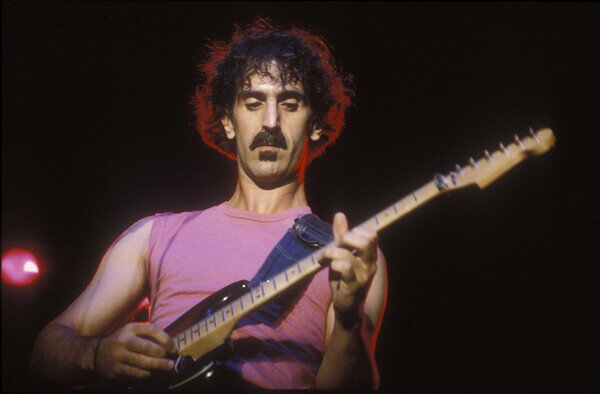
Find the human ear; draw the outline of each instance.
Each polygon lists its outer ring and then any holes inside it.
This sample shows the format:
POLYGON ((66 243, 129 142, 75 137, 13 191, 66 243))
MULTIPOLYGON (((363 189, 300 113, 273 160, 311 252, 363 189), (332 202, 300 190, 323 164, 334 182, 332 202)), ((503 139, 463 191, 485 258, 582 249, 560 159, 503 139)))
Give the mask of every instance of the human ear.
POLYGON ((221 118, 221 122, 225 130, 226 136, 227 138, 231 140, 235 138, 235 132, 231 118, 230 118, 228 113, 227 113, 221 118))
POLYGON ((310 139, 313 141, 317 141, 320 139, 322 132, 322 128, 315 125, 315 126, 312 127, 312 130, 310 135, 310 139))

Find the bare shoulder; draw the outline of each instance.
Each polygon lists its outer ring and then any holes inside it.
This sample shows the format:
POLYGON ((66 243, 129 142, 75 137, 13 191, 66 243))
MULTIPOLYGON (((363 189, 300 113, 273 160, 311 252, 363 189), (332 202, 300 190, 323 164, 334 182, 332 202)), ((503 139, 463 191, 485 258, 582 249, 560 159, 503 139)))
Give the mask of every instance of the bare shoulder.
POLYGON ((147 217, 136 222, 120 235, 108 249, 101 261, 94 276, 82 294, 60 315, 53 322, 71 327, 84 336, 105 335, 124 324, 132 310, 147 293, 148 283, 146 265, 150 236, 155 217, 147 217))
POLYGON ((155 218, 154 216, 149 216, 137 221, 121 234, 109 248, 103 260, 104 261, 109 254, 114 252, 116 248, 123 251, 126 250, 135 253, 143 253, 145 256, 150 238, 151 232, 155 218))

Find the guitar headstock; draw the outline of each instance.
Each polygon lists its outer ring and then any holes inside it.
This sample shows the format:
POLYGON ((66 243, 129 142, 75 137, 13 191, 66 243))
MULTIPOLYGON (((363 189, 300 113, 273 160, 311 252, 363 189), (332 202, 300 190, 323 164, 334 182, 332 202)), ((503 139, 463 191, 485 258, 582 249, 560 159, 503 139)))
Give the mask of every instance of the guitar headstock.
POLYGON ((445 175, 436 174, 434 180, 436 184, 441 191, 446 191, 463 188, 472 185, 476 185, 480 188, 484 188, 517 164, 529 156, 534 155, 540 155, 551 149, 555 143, 555 137, 551 129, 545 128, 534 132, 530 128, 529 133, 526 137, 520 138, 515 134, 513 142, 505 146, 501 142, 498 150, 491 153, 486 150, 483 157, 477 161, 470 157, 467 165, 462 167, 457 164, 454 170, 445 175))

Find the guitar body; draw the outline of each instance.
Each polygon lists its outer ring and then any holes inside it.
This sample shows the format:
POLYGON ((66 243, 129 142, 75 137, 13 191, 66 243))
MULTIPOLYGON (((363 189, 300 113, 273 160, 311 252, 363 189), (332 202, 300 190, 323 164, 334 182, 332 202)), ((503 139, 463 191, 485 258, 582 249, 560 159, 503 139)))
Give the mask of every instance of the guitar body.
MULTIPOLYGON (((174 358, 175 364, 173 371, 158 373, 150 379, 131 382, 124 391, 121 381, 118 392, 133 390, 145 392, 162 391, 256 391, 260 389, 241 380, 237 374, 226 367, 225 363, 233 353, 229 344, 229 336, 238 322, 272 300, 280 300, 292 289, 303 284, 325 265, 320 264, 322 249, 293 264, 274 276, 250 288, 247 281, 236 282, 220 290, 192 308, 164 330, 174 338, 180 354, 174 358)), ((473 185, 484 188, 530 155, 541 155, 554 146, 555 138, 551 129, 542 129, 536 133, 530 129, 529 136, 522 139, 515 135, 513 143, 507 145, 499 144, 500 149, 491 153, 486 150, 484 157, 478 160, 471 158, 466 166, 462 167, 457 164, 453 171, 445 175, 435 174, 434 179, 364 222, 360 225, 379 232, 392 223, 428 201, 444 193, 473 185)), ((114 388, 110 386, 100 392, 114 388)))
MULTIPOLYGON (((178 356, 172 358, 175 363, 174 370, 167 372, 157 371, 150 379, 141 379, 105 381, 100 384, 87 387, 84 391, 93 392, 162 392, 166 391, 181 392, 197 391, 207 392, 237 389, 244 390, 245 384, 238 376, 227 368, 224 364, 233 354, 227 341, 223 341, 220 345, 196 360, 189 356, 178 356)), ((249 290, 248 281, 237 281, 218 291, 193 307, 171 324, 165 330, 168 334, 174 337, 198 321, 211 315, 217 310, 225 306, 249 290)))
MULTIPOLYGON (((209 392, 228 391, 234 388, 236 384, 241 385, 241 379, 233 372, 228 369, 224 363, 232 354, 231 347, 226 343, 223 344, 205 355, 195 360, 188 356, 174 358, 176 364, 174 370, 167 372, 159 372, 151 378, 142 380, 130 381, 126 383, 126 391, 133 392, 147 393, 154 392, 189 392, 193 391, 198 392, 209 392)), ((120 391, 123 391, 123 385, 120 385, 120 391)))
MULTIPOLYGON (((195 360, 188 356, 180 356, 175 359, 175 366, 172 371, 159 378, 163 384, 159 385, 168 390, 181 390, 188 391, 192 387, 196 389, 200 388, 204 391, 222 390, 229 379, 227 369, 223 364, 232 354, 231 348, 227 342, 223 340, 222 344, 201 357, 195 360)), ((248 281, 242 280, 231 284, 209 296, 189 310, 168 326, 165 330, 170 336, 175 337, 200 320, 208 317, 221 308, 226 306, 232 301, 249 291, 248 281)))

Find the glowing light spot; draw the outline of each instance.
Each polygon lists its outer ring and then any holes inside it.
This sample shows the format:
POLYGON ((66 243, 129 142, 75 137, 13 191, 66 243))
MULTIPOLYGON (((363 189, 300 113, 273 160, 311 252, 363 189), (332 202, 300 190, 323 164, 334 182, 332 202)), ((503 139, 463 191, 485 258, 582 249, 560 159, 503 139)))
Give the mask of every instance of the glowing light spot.
POLYGON ((17 286, 26 286, 31 284, 37 280, 40 274, 40 265, 36 257, 28 250, 17 248, 6 251, 2 256, 2 281, 7 284, 17 286))
POLYGON ((39 271, 38 267, 36 263, 30 260, 29 260, 27 261, 26 261, 23 267, 23 271, 26 272, 35 273, 39 273, 39 271))

